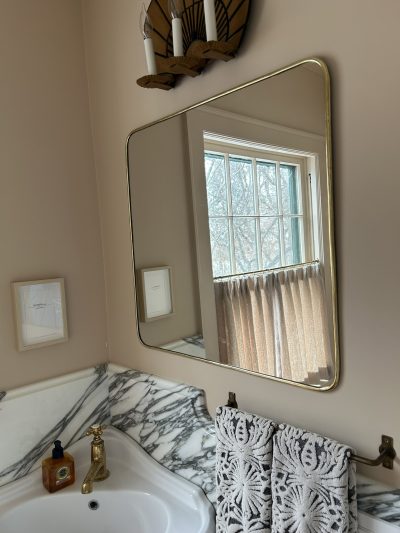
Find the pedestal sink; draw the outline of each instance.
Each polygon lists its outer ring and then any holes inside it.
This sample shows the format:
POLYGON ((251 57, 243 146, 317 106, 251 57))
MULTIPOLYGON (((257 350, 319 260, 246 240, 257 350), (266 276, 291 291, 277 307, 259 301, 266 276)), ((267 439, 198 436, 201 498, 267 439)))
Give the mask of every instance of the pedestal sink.
POLYGON ((215 520, 213 508, 200 488, 172 473, 156 462, 137 444, 129 437, 115 429, 107 429, 104 434, 110 478, 94 484, 93 493, 83 495, 80 491, 81 484, 90 462, 90 445, 88 440, 82 439, 67 450, 74 456, 76 468, 76 484, 50 495, 42 486, 40 469, 19 480, 0 488, 0 533, 97 533, 215 533, 215 520))

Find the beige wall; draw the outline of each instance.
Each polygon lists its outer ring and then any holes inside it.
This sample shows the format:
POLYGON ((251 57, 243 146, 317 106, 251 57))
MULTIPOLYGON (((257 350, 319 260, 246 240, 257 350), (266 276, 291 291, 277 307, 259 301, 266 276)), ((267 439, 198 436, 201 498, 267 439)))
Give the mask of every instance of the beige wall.
POLYGON ((311 133, 325 135, 325 80, 321 66, 309 63, 305 66, 300 66, 239 91, 227 95, 208 104, 211 107, 243 115, 247 117, 273 123, 311 133))
POLYGON ((0 254, 0 390, 10 388, 86 367, 106 360, 106 347, 104 283, 94 168, 89 117, 80 2, 76 0, 0 0, 0 254), (10 281, 31 280, 58 276, 65 277, 70 337, 67 343, 20 353, 15 346, 10 281))
MULTIPOLYGON (((128 0, 83 0, 95 140, 95 152, 98 170, 108 303, 108 321, 111 361, 205 388, 210 411, 225 401, 229 390, 236 391, 242 408, 330 435, 357 447, 360 453, 374 456, 382 433, 393 435, 400 450, 400 425, 398 419, 400 360, 398 344, 400 288, 396 280, 400 262, 400 249, 398 245, 400 179, 397 171, 400 133, 399 99, 400 71, 398 22, 400 15, 400 3, 396 0, 361 0, 326 2, 319 0, 254 0, 248 34, 237 59, 229 63, 214 64, 200 78, 184 80, 174 91, 145 90, 136 86, 136 79, 145 73, 143 46, 137 27, 139 3, 128 0), (129 131, 134 128, 270 71, 309 56, 320 56, 328 62, 333 80, 334 173, 336 204, 339 299, 343 369, 340 387, 329 393, 312 392, 171 354, 162 353, 142 347, 136 337, 124 144, 129 131)), ((395 472, 372 468, 366 471, 395 485, 400 483, 400 463, 397 459, 395 472)))
POLYGON ((128 148, 130 173, 138 178, 132 181, 131 194, 132 216, 135 229, 135 269, 140 269, 166 265, 171 267, 174 308, 174 315, 154 321, 140 323, 140 334, 146 344, 157 346, 179 339, 201 333, 200 312, 195 251, 190 174, 186 142, 186 121, 184 116, 179 116, 138 132, 131 137, 128 148))

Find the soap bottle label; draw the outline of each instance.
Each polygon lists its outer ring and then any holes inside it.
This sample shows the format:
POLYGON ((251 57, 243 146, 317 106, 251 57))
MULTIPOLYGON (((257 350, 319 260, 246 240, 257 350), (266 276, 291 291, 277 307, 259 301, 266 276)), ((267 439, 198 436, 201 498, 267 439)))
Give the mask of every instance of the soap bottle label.
POLYGON ((71 476, 71 472, 69 467, 64 465, 65 466, 60 467, 56 472, 56 485, 59 485, 66 482, 66 481, 70 480, 71 476))

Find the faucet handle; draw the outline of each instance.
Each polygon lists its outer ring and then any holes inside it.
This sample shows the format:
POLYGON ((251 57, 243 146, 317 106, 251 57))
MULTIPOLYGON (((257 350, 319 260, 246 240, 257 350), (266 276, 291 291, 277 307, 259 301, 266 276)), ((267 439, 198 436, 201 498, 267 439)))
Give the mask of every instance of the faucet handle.
POLYGON ((86 437, 87 436, 93 435, 95 439, 100 439, 101 436, 103 432, 106 428, 107 426, 102 425, 98 424, 92 424, 89 429, 86 433, 86 437))

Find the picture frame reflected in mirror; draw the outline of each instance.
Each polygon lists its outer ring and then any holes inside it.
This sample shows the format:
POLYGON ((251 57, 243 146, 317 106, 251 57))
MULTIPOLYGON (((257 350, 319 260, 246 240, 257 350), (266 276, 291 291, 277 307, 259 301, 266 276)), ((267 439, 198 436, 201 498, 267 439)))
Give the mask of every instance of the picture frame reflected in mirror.
POLYGON ((140 269, 140 281, 141 299, 140 303, 141 315, 142 322, 150 322, 174 315, 173 303, 172 284, 172 276, 171 267, 165 266, 163 267, 158 267, 144 268, 140 269))

